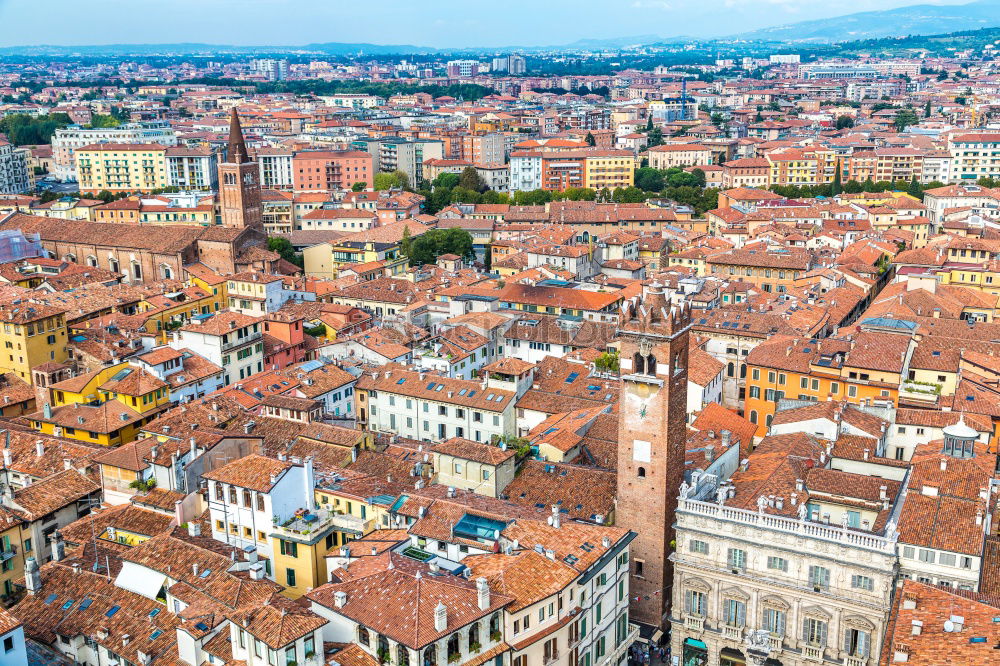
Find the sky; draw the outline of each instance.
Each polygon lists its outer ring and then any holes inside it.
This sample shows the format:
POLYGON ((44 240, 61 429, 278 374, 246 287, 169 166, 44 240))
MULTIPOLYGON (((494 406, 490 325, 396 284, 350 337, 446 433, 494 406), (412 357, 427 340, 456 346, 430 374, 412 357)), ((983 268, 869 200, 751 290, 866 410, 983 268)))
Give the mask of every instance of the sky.
POLYGON ((867 0, 863 3, 829 3, 812 0, 505 0, 483 3, 472 0, 185 0, 0 0, 0 47, 33 44, 76 45, 195 42, 243 45, 293 45, 324 42, 342 42, 457 47, 566 44, 582 38, 603 39, 642 35, 710 37, 726 35, 771 26, 868 10, 885 9, 912 4, 957 4, 956 0, 867 0))

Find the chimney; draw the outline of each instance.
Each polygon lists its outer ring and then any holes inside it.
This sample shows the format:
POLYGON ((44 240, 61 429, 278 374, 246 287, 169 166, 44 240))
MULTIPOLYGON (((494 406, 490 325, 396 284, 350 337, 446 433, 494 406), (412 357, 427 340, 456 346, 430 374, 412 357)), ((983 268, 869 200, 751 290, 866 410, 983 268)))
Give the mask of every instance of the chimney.
POLYGON ((609 536, 605 536, 603 537, 602 538, 602 547, 606 549, 610 548, 612 544, 611 545, 611 540, 609 536))
POLYGON ((69 458, 64 458, 63 460, 64 470, 68 470, 72 468, 72 460, 69 458))
POLYGON ((942 457, 940 460, 940 467, 941 471, 946 471, 947 467, 947 459, 942 457))
POLYGON ((12 464, 12 455, 10 449, 4 447, 3 452, 3 464, 5 468, 10 468, 12 464))
POLYGON ((983 521, 983 513, 981 509, 977 509, 976 513, 975 520, 976 525, 982 525, 983 521))
POLYGON ((447 628, 447 608, 440 600, 435 609, 434 616, 434 624, 436 632, 444 632, 447 628))
POLYGON ((55 530, 50 537, 52 549, 52 560, 58 562, 65 558, 65 543, 59 530, 55 530))
POLYGON ((306 507, 310 513, 315 510, 315 489, 316 485, 314 475, 314 468, 312 456, 306 456, 303 461, 304 473, 303 471, 304 487, 304 493, 306 500, 306 507))
POLYGON ((36 456, 41 458, 44 454, 44 445, 43 440, 39 439, 35 441, 36 456))
POLYGON ((334 593, 335 605, 338 608, 342 608, 346 605, 347 601, 347 596, 346 592, 342 591, 337 591, 334 593))
POLYGON ((802 479, 797 478, 795 481, 795 485, 796 491, 801 492, 804 490, 804 483, 802 479))
POLYGON ((42 581, 38 565, 34 557, 27 557, 25 563, 25 586, 28 593, 35 596, 42 588, 42 581))
POLYGON ((480 577, 476 579, 478 605, 479 609, 485 611, 491 606, 490 591, 486 578, 480 577))
POLYGON ((252 580, 258 581, 263 580, 265 576, 263 564, 258 562, 250 567, 250 576, 252 580))
POLYGON ((863 451, 863 459, 868 462, 870 454, 870 450, 866 447, 863 451))
POLYGON ((560 514, 558 505, 552 505, 552 516, 551 525, 556 529, 560 528, 561 522, 560 514))
POLYGON ((193 563, 192 566, 192 570, 194 577, 198 577, 200 570, 198 563, 193 563))
POLYGON ((453 486, 449 486, 447 490, 447 497, 450 498, 454 498, 455 496, 456 491, 454 487, 453 486))
POLYGON ((193 521, 188 523, 187 531, 189 536, 193 537, 197 537, 201 535, 201 524, 193 521))
POLYGON ((197 443, 196 438, 192 437, 189 440, 191 457, 192 461, 197 455, 197 443))

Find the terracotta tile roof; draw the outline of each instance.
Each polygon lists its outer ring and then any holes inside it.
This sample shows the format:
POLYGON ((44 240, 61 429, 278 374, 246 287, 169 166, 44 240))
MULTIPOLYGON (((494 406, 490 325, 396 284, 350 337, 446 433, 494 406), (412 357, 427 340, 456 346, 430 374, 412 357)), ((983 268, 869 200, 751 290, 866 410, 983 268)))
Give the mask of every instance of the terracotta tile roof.
POLYGON ((432 445, 431 451, 437 454, 447 455, 463 459, 490 465, 499 465, 516 455, 513 449, 502 449, 498 446, 473 441, 456 436, 441 443, 432 445))
POLYGON ((507 608, 508 612, 516 612, 563 590, 577 578, 580 573, 560 561, 551 560, 533 550, 521 550, 509 555, 504 554, 472 555, 464 559, 462 563, 471 569, 471 578, 486 577, 492 591, 514 598, 514 600, 507 608))
POLYGON ((513 602, 511 597, 497 593, 490 593, 490 607, 484 610, 478 607, 476 584, 461 577, 450 575, 432 576, 412 575, 394 568, 361 579, 323 585, 305 594, 308 599, 410 648, 419 649, 474 621, 488 616, 513 602), (435 608, 441 602, 447 609, 447 626, 442 632, 435 629, 435 608), (335 592, 346 592, 347 600, 343 607, 337 608, 334 601, 335 592))
POLYGON ((616 475, 613 471, 565 463, 548 463, 528 459, 519 469, 516 478, 504 488, 501 498, 544 513, 549 512, 553 506, 557 506, 564 519, 596 520, 596 516, 610 517, 614 510, 616 487, 616 475))
POLYGON ((279 478, 294 464, 288 461, 283 461, 256 454, 251 454, 216 468, 204 474, 203 478, 262 492, 269 492, 273 486, 272 477, 279 478))
POLYGON ((985 602, 972 593, 967 594, 910 580, 902 580, 895 593, 881 655, 878 662, 880 666, 889 666, 900 661, 895 656, 900 653, 906 656, 905 663, 909 666, 942 666, 946 664, 996 664, 997 658, 994 647, 1000 640, 1000 633, 994 620, 1000 613, 1000 605, 995 601, 985 602), (953 616, 959 616, 965 619, 959 634, 945 632, 943 624, 953 616), (920 633, 915 635, 913 630, 915 621, 921 623, 920 633), (971 642, 971 637, 982 637, 985 642, 971 642))
POLYGON ((13 511, 27 520, 37 520, 67 505, 100 491, 100 485, 70 468, 15 491, 13 511))

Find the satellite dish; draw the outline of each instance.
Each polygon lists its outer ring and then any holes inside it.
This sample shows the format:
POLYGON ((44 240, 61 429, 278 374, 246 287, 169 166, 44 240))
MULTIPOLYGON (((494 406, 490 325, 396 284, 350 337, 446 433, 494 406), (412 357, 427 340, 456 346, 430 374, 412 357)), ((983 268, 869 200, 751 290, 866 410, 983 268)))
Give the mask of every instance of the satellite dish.
POLYGON ((953 632, 955 629, 955 624, 950 620, 946 620, 944 623, 943 628, 945 632, 953 632))

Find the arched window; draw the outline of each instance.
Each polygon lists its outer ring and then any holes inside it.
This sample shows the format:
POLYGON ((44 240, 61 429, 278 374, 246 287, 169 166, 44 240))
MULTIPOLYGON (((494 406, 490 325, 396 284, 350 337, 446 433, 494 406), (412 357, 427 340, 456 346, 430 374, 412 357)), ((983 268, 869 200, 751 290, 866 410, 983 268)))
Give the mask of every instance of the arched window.
POLYGON ((437 662, 437 645, 433 643, 425 649, 423 653, 423 666, 436 666, 437 662))
POLYGON ((401 644, 397 644, 397 664, 400 666, 409 666, 409 651, 406 646, 401 644))
POLYGON ((164 264, 160 266, 162 278, 167 280, 172 279, 172 270, 169 265, 164 264))
POLYGON ((735 373, 735 368, 734 363, 730 362, 729 362, 727 366, 727 376, 730 377, 734 377, 735 373))
MULTIPOLYGON (((358 626, 358 639, 360 644, 366 646, 370 646, 370 639, 368 630, 362 626, 358 626)), ((216 485, 217 489, 219 486, 217 483, 216 485)))
POLYGON ((93 255, 89 255, 86 260, 86 265, 93 267, 98 267, 98 258, 93 255))
POLYGON ((479 622, 475 622, 470 625, 468 638, 469 644, 469 652, 475 652, 482 648, 480 636, 480 626, 479 622))
POLYGON ((498 613, 494 613, 490 618, 489 623, 489 632, 491 641, 496 642, 500 640, 500 618, 498 613))
POLYGON ((751 423, 757 424, 758 420, 758 418, 756 410, 751 410, 749 414, 749 419, 751 423))
POLYGON ((640 466, 637 470, 637 476, 640 478, 644 478, 646 477, 646 473, 645 468, 640 466))
POLYGON ((450 663, 455 659, 460 658, 461 653, 459 641, 459 634, 455 633, 450 636, 447 643, 447 654, 448 662, 450 663))
POLYGON ((740 365, 740 378, 745 380, 747 371, 747 367, 745 364, 741 364, 743 365, 740 365))
POLYGON ((644 374, 645 370, 645 366, 644 357, 640 353, 636 352, 634 356, 634 374, 644 374))
POLYGON ((656 375, 657 361, 653 354, 649 354, 646 360, 646 368, 647 374, 652 375, 656 375))
POLYGON ((773 419, 773 415, 769 414, 766 418, 766 427, 770 427, 771 424, 773 419))
POLYGON ((109 257, 109 270, 115 273, 121 273, 119 262, 113 257, 109 257))
POLYGON ((64 261, 71 262, 76 262, 76 258, 75 254, 71 253, 67 253, 64 257, 64 261))

